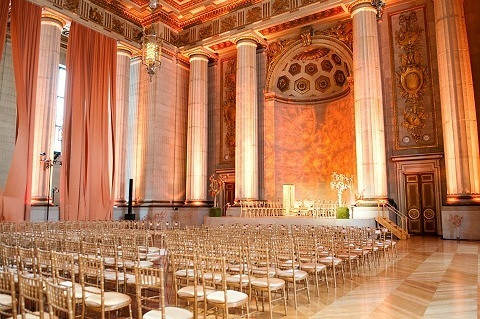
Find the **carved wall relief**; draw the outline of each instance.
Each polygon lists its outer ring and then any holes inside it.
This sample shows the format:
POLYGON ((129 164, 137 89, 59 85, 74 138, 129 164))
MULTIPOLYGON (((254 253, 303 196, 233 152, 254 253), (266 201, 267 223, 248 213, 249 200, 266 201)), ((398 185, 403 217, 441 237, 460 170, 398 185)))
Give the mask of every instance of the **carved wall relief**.
POLYGON ((435 121, 435 107, 433 101, 432 87, 429 72, 429 59, 426 32, 425 14, 424 6, 407 11, 396 13, 390 15, 392 55, 392 65, 396 80, 393 87, 394 101, 394 117, 396 149, 402 149, 424 147, 433 147, 438 145, 435 121))
POLYGON ((235 132, 236 110, 236 57, 232 57, 221 61, 221 77, 222 81, 221 92, 222 96, 221 107, 221 135, 222 139, 221 144, 221 156, 220 163, 235 164, 235 132))

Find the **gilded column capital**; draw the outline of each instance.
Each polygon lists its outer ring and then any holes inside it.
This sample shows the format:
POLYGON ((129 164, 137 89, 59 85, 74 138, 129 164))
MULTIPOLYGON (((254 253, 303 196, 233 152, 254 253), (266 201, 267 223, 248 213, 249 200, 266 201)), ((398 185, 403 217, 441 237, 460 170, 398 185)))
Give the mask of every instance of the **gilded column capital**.
POLYGON ((208 50, 203 47, 197 47, 184 51, 182 54, 187 57, 190 62, 194 59, 203 59, 207 60, 212 59, 217 59, 217 55, 214 53, 208 50))
POLYGON ((47 10, 43 10, 42 15, 41 23, 43 24, 52 25, 58 27, 61 31, 67 23, 66 19, 51 11, 47 10))
POLYGON ((268 44, 267 43, 264 38, 263 38, 256 33, 252 31, 248 31, 248 32, 243 33, 236 36, 233 40, 234 43, 238 46, 244 44, 248 44, 257 46, 258 45, 266 46, 268 44))
POLYGON ((351 15, 353 15, 359 10, 365 10, 372 11, 376 12, 377 18, 381 19, 384 7, 385 7, 386 3, 385 1, 381 0, 356 0, 347 4, 347 8, 351 15))

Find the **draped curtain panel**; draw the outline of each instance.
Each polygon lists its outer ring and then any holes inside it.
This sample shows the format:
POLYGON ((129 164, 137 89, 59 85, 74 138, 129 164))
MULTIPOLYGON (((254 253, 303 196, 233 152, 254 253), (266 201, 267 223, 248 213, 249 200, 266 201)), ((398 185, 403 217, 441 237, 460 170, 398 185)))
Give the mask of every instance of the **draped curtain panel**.
POLYGON ((6 33, 7 29, 8 13, 10 1, 8 0, 4 0, 0 1, 0 61, 2 58, 5 42, 6 33))
MULTIPOLYGON (((31 184, 31 176, 33 160, 33 130, 35 111, 39 50, 41 23, 41 7, 24 0, 13 0, 11 10, 11 24, 10 22, 13 60, 17 100, 17 133, 15 146, 5 187, 3 192, 0 219, 11 221, 18 221, 29 220, 31 184)), ((40 165, 39 161, 34 164, 40 165)))
POLYGON ((72 22, 69 36, 66 67, 67 75, 65 111, 64 116, 62 164, 61 177, 61 220, 108 220, 112 218, 112 181, 113 153, 112 147, 114 135, 115 101, 116 59, 116 44, 115 40, 76 23, 72 22))

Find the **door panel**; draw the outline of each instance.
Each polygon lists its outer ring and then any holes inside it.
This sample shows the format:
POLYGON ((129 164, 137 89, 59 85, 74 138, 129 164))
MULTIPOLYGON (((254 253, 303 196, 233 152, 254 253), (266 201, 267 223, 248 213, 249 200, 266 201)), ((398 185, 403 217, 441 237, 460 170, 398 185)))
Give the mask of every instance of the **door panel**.
POLYGON ((406 174, 406 199, 407 215, 409 219, 409 232, 413 234, 435 234, 437 230, 436 221, 436 215, 434 179, 433 173, 422 173, 418 174, 406 174))

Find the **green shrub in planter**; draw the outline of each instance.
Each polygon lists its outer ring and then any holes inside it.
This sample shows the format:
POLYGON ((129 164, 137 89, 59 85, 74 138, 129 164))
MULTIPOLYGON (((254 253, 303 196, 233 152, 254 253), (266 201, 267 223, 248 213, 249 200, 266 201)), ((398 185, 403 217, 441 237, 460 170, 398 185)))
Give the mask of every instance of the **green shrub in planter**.
POLYGON ((336 218, 339 219, 349 219, 349 208, 347 207, 338 207, 337 210, 337 214, 336 218))
POLYGON ((222 215, 222 213, 221 208, 217 207, 214 207, 210 208, 209 212, 209 216, 212 217, 221 217, 222 215))

